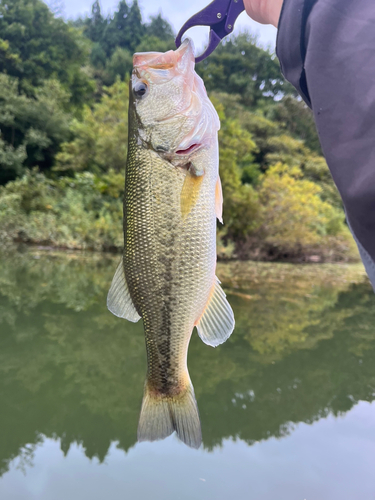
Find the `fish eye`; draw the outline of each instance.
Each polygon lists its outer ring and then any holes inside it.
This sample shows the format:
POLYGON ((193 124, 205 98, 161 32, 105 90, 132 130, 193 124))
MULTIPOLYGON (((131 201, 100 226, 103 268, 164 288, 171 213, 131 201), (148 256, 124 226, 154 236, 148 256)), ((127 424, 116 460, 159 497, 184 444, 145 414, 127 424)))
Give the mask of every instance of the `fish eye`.
POLYGON ((140 99, 145 96, 148 90, 148 85, 143 81, 139 81, 134 85, 133 90, 133 92, 136 98, 140 99))

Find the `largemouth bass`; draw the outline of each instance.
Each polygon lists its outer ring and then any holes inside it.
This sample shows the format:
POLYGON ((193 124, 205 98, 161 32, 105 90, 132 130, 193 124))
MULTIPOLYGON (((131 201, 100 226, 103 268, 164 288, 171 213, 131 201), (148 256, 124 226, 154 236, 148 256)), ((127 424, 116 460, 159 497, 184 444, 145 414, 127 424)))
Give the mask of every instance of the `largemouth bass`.
POLYGON ((191 447, 199 447, 201 443, 201 429, 197 405, 187 367, 188 344, 195 325, 202 340, 208 345, 217 346, 228 338, 234 327, 233 312, 215 275, 216 261, 216 218, 222 218, 222 195, 218 169, 218 132, 220 125, 216 111, 207 96, 202 79, 194 72, 194 54, 191 42, 187 39, 178 50, 161 53, 152 52, 135 54, 130 89, 128 154, 126 166, 124 209, 124 256, 114 276, 108 296, 108 308, 115 315, 135 322, 142 318, 145 333, 148 367, 138 431, 138 439, 151 441, 164 438, 175 431, 180 439, 191 447))

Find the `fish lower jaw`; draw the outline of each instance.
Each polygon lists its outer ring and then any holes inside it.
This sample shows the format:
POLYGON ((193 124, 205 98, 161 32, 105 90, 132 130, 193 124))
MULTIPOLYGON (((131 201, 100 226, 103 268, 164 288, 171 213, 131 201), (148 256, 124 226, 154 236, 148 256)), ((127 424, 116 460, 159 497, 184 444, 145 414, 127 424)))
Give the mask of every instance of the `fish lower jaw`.
POLYGON ((171 163, 173 166, 188 169, 191 163, 199 152, 207 146, 203 143, 195 143, 190 146, 184 149, 178 149, 173 152, 162 152, 160 148, 156 151, 161 157, 171 163))
POLYGON ((185 148, 180 148, 175 151, 175 154, 181 156, 188 156, 193 153, 195 152, 203 146, 201 143, 194 143, 189 146, 185 148))

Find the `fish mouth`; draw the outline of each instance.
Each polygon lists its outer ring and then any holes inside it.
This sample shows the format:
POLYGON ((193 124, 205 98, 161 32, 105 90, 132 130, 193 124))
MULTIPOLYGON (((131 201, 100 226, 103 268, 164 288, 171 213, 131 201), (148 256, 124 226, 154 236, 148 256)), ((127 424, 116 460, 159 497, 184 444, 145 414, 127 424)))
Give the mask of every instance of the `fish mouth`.
POLYGON ((198 143, 194 143, 187 148, 185 149, 179 149, 175 151, 175 154, 180 155, 188 155, 198 150, 202 145, 203 144, 198 143))

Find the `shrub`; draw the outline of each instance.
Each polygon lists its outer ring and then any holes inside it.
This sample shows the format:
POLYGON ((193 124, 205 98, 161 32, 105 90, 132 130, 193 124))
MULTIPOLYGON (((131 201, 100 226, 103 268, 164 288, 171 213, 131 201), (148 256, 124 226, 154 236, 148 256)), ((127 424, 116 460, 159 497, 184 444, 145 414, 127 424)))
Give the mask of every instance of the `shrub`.
POLYGON ((56 180, 47 179, 43 174, 34 171, 0 189, 0 229, 3 243, 10 240, 31 243, 35 243, 75 249, 110 250, 120 250, 123 244, 122 227, 122 197, 124 182, 123 176, 112 171, 101 177, 89 172, 76 174, 74 178, 63 178, 56 180))

